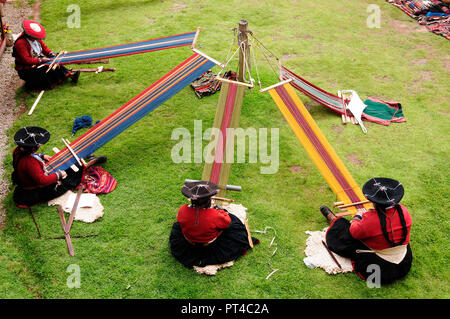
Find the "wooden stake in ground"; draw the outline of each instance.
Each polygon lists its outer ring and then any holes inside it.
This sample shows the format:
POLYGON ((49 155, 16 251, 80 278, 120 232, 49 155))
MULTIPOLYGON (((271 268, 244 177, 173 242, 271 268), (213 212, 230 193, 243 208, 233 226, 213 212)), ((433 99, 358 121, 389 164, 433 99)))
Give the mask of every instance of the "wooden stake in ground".
POLYGON ((78 210, 78 205, 82 192, 82 187, 80 186, 77 193, 74 204, 71 211, 67 224, 64 216, 64 212, 61 206, 62 205, 58 205, 58 211, 60 218, 61 224, 64 234, 65 239, 67 244, 68 251, 70 256, 74 256, 74 251, 73 246, 71 241, 70 232, 72 224, 76 214, 77 208, 78 210))
POLYGON ((31 115, 33 112, 35 108, 39 102, 41 98, 45 91, 43 89, 39 94, 37 98, 33 104, 32 107, 28 113, 28 115, 31 115))
POLYGON ((245 75, 246 69, 246 65, 249 66, 249 59, 250 55, 248 43, 248 21, 244 19, 239 21, 238 44, 240 48, 239 53, 239 71, 238 78, 239 82, 244 82, 245 75))

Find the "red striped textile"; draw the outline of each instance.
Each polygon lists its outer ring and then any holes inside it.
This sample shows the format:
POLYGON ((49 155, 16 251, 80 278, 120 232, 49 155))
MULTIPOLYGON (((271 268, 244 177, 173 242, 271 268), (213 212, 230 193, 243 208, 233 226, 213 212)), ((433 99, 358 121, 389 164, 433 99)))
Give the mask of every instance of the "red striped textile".
POLYGON ((87 169, 83 175, 82 182, 81 182, 84 188, 87 193, 100 194, 104 194, 112 192, 116 188, 117 182, 112 175, 103 168, 98 166, 92 166, 87 169))

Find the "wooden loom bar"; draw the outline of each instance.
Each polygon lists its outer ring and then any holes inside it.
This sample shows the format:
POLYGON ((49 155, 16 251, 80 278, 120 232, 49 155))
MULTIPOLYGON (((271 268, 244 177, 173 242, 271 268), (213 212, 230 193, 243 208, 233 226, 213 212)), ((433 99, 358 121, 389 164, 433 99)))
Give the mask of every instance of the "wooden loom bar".
POLYGON ((191 48, 194 49, 195 47, 195 45, 197 41, 199 33, 201 29, 202 28, 198 27, 192 43, 191 48))
POLYGON ((252 88, 254 87, 253 84, 249 84, 244 82, 235 81, 223 78, 219 76, 216 76, 215 79, 216 79, 223 82, 231 83, 239 85, 248 86, 246 87, 252 88))
POLYGON ((370 201, 366 200, 365 201, 361 201, 348 204, 344 205, 337 205, 335 206, 341 209, 353 206, 364 204, 370 203, 370 201))
POLYGON ((260 90, 261 93, 265 92, 272 89, 285 84, 290 82, 294 80, 292 79, 289 79, 285 80, 270 86, 266 88, 260 90))

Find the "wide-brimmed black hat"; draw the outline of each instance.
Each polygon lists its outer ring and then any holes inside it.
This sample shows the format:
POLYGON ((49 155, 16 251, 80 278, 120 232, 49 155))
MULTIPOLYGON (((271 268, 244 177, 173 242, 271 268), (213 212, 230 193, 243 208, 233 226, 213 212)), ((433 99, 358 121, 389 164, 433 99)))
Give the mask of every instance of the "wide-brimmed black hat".
POLYGON ((213 196, 217 194, 220 188, 214 183, 207 181, 196 181, 194 182, 186 182, 184 186, 181 189, 182 194, 187 197, 193 200, 205 199, 213 196))
POLYGON ((402 184, 398 181, 393 179, 381 177, 371 179, 365 183, 362 190, 365 197, 370 201, 374 203, 382 205, 387 206, 393 205, 399 203, 402 198, 404 194, 404 189, 402 184))
POLYGON ((24 127, 17 131, 14 138, 15 143, 20 146, 30 148, 39 146, 43 145, 49 141, 50 137, 50 133, 45 129, 38 127, 24 127))

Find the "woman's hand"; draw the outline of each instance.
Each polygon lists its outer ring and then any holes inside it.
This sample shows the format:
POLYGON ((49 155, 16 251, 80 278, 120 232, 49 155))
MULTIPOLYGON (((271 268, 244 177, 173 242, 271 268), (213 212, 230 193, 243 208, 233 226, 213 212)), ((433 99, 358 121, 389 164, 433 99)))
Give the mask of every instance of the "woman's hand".
POLYGON ((48 161, 52 158, 48 155, 43 155, 43 156, 44 161, 48 161))
POLYGON ((52 59, 50 59, 46 57, 42 57, 44 58, 39 58, 39 62, 40 64, 45 63, 51 60, 52 59))
POLYGON ((67 173, 65 171, 61 170, 57 171, 61 174, 61 179, 65 179, 67 177, 67 173))

